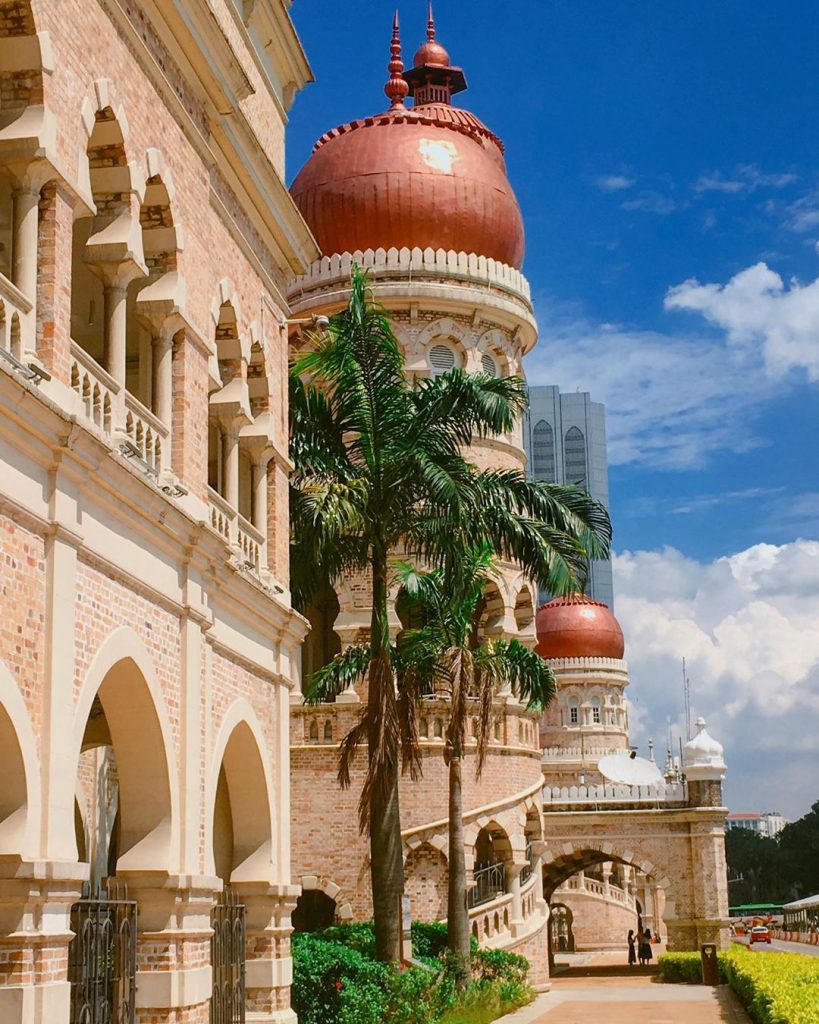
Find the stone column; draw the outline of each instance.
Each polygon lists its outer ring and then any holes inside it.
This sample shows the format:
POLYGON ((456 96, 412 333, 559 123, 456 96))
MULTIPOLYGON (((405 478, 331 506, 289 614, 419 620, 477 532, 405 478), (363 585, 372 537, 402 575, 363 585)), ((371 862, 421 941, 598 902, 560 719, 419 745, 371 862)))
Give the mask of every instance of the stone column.
POLYGON ((237 882, 232 886, 246 907, 246 1005, 253 1024, 296 1024, 296 1015, 290 1007, 290 987, 292 983, 292 963, 290 946, 291 918, 300 890, 298 886, 269 884, 262 882, 237 882))
POLYGON ((252 463, 252 486, 253 494, 252 511, 252 525, 265 536, 268 528, 268 467, 273 454, 272 449, 268 448, 254 455, 252 463))
POLYGON ((602 867, 604 894, 607 898, 610 896, 611 880, 611 876, 613 868, 613 864, 610 862, 605 862, 602 867))
POLYGON ((236 419, 230 419, 224 423, 223 448, 224 496, 229 505, 238 511, 239 497, 239 436, 240 422, 236 419))
POLYGON ((121 872, 116 878, 126 884, 129 899, 136 900, 138 909, 136 999, 136 1019, 142 1024, 175 1024, 182 1019, 188 1024, 208 1024, 213 981, 210 953, 212 931, 211 914, 216 895, 216 878, 172 875, 158 872, 121 872))
POLYGON ((80 897, 82 883, 87 876, 87 865, 45 861, 33 863, 0 860, 0 1020, 5 1024, 39 1024, 45 1022, 61 1024, 70 1018, 70 987, 68 977, 68 951, 73 934, 70 927, 70 909, 80 897))
MULTIPOLYGON (((12 190, 13 212, 12 260, 12 282, 31 302, 36 308, 38 238, 40 187, 29 181, 22 181, 12 190)), ((36 319, 36 309, 32 313, 32 319, 36 319)))
POLYGON ((514 936, 524 925, 522 908, 520 872, 525 865, 526 861, 513 860, 504 864, 505 870, 506 891, 512 895, 510 922, 510 930, 514 936))
POLYGON ((117 280, 105 282, 104 291, 104 358, 105 368, 123 390, 125 388, 126 374, 126 286, 117 280))
POLYGON ((170 431, 172 427, 173 411, 173 335, 169 332, 164 332, 153 339, 153 354, 152 358, 153 380, 152 390, 153 406, 152 410, 157 417, 170 431))

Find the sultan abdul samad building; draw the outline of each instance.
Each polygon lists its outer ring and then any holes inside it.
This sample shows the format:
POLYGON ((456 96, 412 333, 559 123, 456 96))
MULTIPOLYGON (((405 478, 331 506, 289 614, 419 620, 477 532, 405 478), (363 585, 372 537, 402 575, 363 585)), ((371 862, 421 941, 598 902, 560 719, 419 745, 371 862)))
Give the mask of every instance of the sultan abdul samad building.
MULTIPOLYGON (((149 1024, 204 1024, 208 1021, 292 1022, 290 930, 370 916, 366 846, 356 830, 355 792, 339 793, 334 783, 337 742, 355 720, 361 696, 352 690, 328 706, 304 707, 299 680, 368 628, 368 580, 350 578, 301 616, 292 611, 288 586, 287 358, 301 339, 287 324, 342 307, 353 260, 369 268, 377 297, 392 313, 409 374, 418 377, 457 367, 516 375, 538 335, 522 265, 524 230, 497 136, 452 100, 467 84, 428 24, 428 39, 405 74, 395 31, 386 112, 341 126, 323 135, 289 195, 283 183, 286 111, 311 74, 283 0, 0 0, 0 1020, 5 1024, 85 1024, 88 1019, 149 1024)), ((559 698, 541 723, 504 692, 495 701, 492 747, 480 786, 464 772, 471 928, 482 944, 525 952, 539 985, 547 980, 550 912, 555 948, 616 940, 641 916, 679 949, 719 936, 726 923, 721 749, 702 728, 660 787, 605 787, 595 770, 600 755, 629 745, 623 636, 607 609, 586 599, 553 602, 536 613, 534 590, 514 566, 504 566, 479 622, 484 635, 519 636, 551 661, 559 680, 559 698)), ((441 753, 448 705, 430 697, 420 714, 425 778, 402 792, 407 888, 415 918, 439 919, 445 905, 446 778, 441 753)), ((472 457, 483 466, 524 466, 520 429, 507 436, 475 441, 472 457)), ((395 593, 392 628, 401 629, 401 596, 395 593)))

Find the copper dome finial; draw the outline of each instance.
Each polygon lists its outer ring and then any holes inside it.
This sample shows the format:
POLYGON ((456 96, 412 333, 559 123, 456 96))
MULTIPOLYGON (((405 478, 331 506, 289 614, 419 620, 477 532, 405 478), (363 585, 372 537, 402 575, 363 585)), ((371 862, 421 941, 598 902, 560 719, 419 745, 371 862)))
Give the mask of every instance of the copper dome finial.
POLYGON ((390 100, 391 109, 403 108, 405 98, 409 91, 409 87, 403 76, 404 66, 401 55, 400 29, 398 12, 396 9, 393 21, 393 32, 391 44, 391 57, 388 67, 390 78, 385 87, 385 93, 390 100))
POLYGON ((436 32, 433 9, 432 0, 428 0, 428 12, 427 35, 427 40, 432 43, 435 39, 436 32))

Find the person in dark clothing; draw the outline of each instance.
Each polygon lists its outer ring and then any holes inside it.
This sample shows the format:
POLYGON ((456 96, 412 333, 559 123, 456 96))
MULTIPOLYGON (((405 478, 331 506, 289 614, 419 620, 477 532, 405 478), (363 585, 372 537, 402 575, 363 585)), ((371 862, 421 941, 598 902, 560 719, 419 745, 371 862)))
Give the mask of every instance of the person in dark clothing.
POLYGON ((637 962, 636 945, 635 935, 633 930, 629 930, 627 942, 628 942, 628 962, 629 966, 633 966, 637 962))
POLYGON ((646 928, 640 938, 639 946, 640 962, 647 965, 653 957, 653 952, 651 946, 651 933, 649 928, 646 928))

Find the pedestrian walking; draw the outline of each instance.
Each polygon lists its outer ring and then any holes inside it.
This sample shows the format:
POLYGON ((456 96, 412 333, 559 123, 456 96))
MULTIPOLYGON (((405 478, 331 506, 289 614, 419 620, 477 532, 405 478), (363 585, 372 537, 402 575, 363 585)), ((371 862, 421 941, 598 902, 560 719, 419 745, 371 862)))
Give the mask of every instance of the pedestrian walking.
POLYGON ((637 961, 636 942, 634 932, 633 930, 629 930, 627 939, 628 945, 628 964, 631 968, 637 961))

